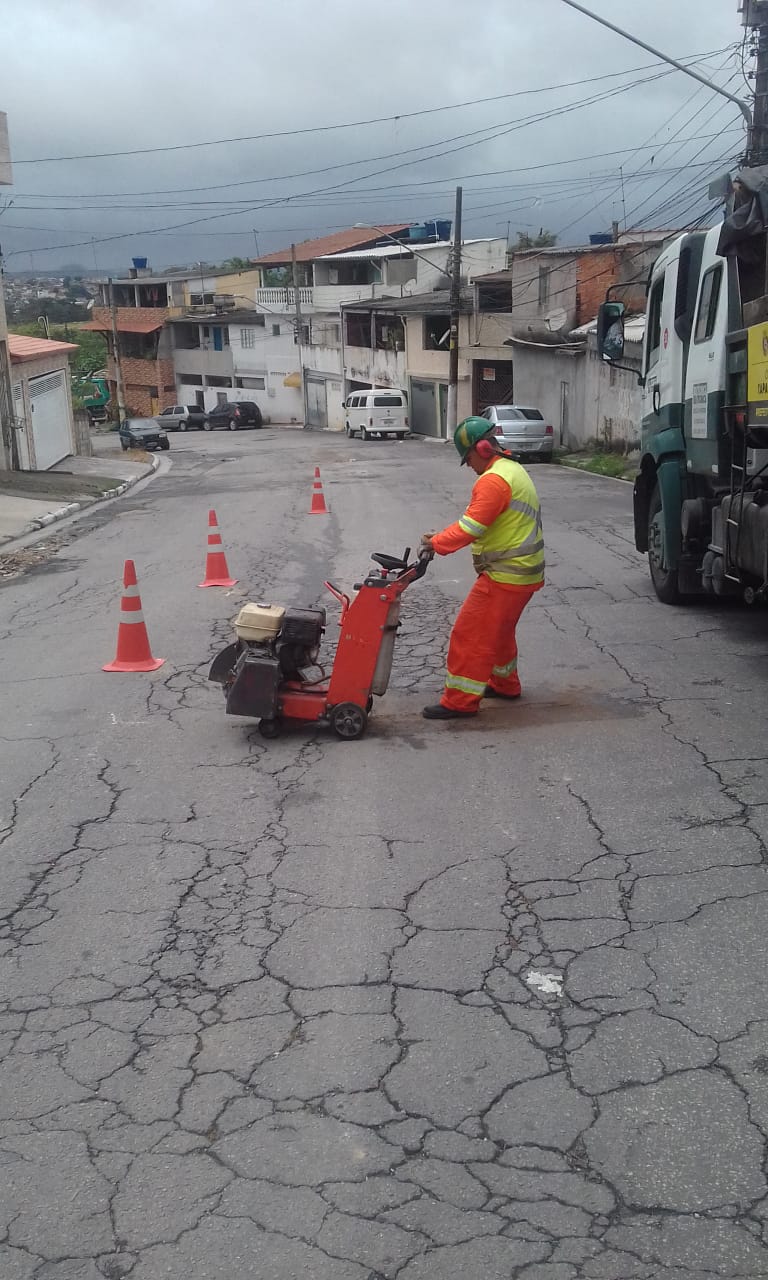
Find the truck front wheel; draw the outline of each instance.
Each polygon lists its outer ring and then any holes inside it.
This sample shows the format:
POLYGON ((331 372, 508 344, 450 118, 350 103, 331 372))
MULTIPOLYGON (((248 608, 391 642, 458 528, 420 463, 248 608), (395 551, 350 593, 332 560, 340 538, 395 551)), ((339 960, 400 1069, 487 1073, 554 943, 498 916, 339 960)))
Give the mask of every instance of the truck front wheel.
POLYGON ((663 515, 661 494, 657 483, 651 497, 648 516, 648 555, 650 574, 656 594, 660 601, 669 605, 677 605, 683 602, 683 597, 680 591, 677 569, 665 568, 663 561, 663 515))

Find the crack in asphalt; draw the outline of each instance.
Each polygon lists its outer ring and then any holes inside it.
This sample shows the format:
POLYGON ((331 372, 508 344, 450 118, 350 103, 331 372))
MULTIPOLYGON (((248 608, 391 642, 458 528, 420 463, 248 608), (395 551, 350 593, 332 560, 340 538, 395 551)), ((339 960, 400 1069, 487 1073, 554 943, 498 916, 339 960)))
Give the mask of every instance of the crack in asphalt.
MULTIPOLYGON (((0 829, 8 879, 0 925, 0 1274, 42 1280, 305 1275, 330 1280, 445 1280, 463 1273, 495 1280, 664 1280, 768 1274, 766 1230, 768 999, 746 980, 759 969, 768 869, 761 803, 748 793, 763 777, 735 767, 768 765, 768 755, 706 749, 703 716, 725 696, 717 684, 704 696, 682 670, 671 689, 615 619, 648 606, 648 587, 623 580, 638 567, 620 522, 570 527, 614 564, 609 581, 571 582, 563 552, 552 557, 554 583, 526 616, 522 662, 532 633, 547 655, 570 649, 633 714, 606 722, 618 745, 544 748, 525 775, 540 804, 502 811, 507 828, 465 824, 464 838, 443 847, 441 830, 407 831, 397 816, 326 836, 322 785, 387 787, 387 779, 368 773, 397 739, 404 751, 435 751, 435 738, 382 720, 360 765, 330 738, 297 734, 268 745, 247 722, 227 724, 216 759, 190 758, 191 780, 160 803, 144 793, 148 768, 162 773, 162 755, 137 756, 131 732, 95 750, 77 730, 77 766, 60 734, 15 737, 14 785, 0 829), (672 785, 642 823, 640 798, 627 821, 593 759, 622 768, 630 733, 695 781, 696 811, 685 811, 672 785), (699 989, 704 967, 717 967, 723 993, 709 1000, 699 989), (555 976, 564 994, 546 994, 528 979, 537 972, 555 976)), ((175 764, 199 725, 224 711, 211 697, 206 662, 170 666, 146 684, 131 712, 156 729, 175 764)), ((389 697, 426 694, 440 687, 452 597, 435 586, 412 607, 407 599, 389 697)), ((269 598, 302 534, 290 487, 279 493, 280 536, 251 560, 250 595, 269 598)), ((44 621, 47 605, 29 594, 49 580, 40 571, 6 586, 8 641, 44 621)), ((328 547, 312 544, 292 571, 297 596, 314 604, 328 547)), ((493 780, 487 807, 519 752, 467 736, 466 755, 481 747, 493 780)), ((88 588, 75 576, 56 587, 64 610, 83 607, 88 588)), ((665 647, 722 637, 725 626, 694 626, 665 647)), ((207 623, 211 657, 230 637, 230 622, 207 623)), ((338 551, 341 532, 332 514, 325 535, 338 551)))

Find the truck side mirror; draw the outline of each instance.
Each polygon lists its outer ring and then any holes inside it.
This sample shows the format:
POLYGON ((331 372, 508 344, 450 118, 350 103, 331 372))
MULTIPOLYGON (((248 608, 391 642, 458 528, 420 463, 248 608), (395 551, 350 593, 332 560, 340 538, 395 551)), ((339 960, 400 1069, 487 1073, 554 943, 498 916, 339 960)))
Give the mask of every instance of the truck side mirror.
POLYGON ((624 324, 625 305, 620 302, 609 302, 602 303, 599 309, 597 320, 597 343, 598 351, 602 359, 612 364, 623 358, 625 345, 624 324))

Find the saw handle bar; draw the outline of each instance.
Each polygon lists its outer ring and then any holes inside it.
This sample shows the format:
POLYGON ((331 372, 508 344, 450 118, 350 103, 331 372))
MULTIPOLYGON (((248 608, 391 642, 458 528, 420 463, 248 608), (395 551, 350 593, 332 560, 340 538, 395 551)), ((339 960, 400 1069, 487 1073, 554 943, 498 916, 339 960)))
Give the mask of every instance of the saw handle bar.
MULTIPOLYGON (((407 555, 411 553, 409 548, 405 557, 396 563, 401 566, 395 580, 400 581, 406 580, 410 583, 423 577, 435 553, 427 547, 422 547, 419 551, 416 561, 410 565, 407 564, 407 555)), ((351 603, 350 597, 329 581, 325 581, 324 586, 341 605, 341 619, 342 621, 351 603)), ((394 556, 381 558, 394 560, 394 556)))

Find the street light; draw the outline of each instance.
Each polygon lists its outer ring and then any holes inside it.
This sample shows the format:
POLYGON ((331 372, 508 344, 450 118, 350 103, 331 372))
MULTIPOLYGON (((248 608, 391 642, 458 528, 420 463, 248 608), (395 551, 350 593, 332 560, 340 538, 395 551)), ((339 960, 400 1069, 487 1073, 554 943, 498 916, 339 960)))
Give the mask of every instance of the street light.
POLYGON ((692 68, 664 53, 638 37, 624 30, 608 20, 587 8, 576 0, 561 0, 565 4, 597 22, 687 75, 695 79, 715 93, 727 99, 739 107, 750 132, 753 126, 753 119, 750 105, 736 95, 729 92, 692 68))

